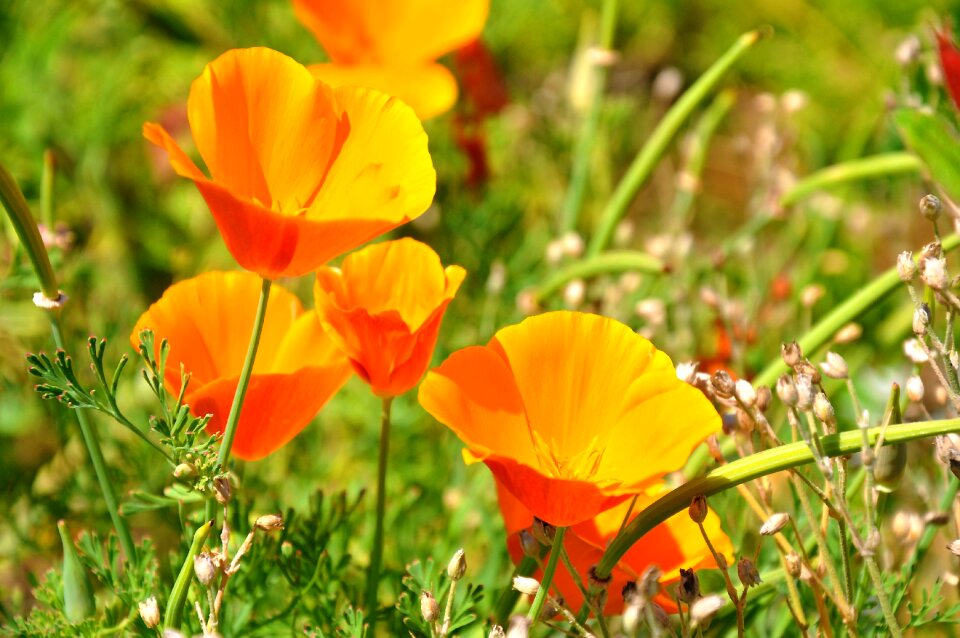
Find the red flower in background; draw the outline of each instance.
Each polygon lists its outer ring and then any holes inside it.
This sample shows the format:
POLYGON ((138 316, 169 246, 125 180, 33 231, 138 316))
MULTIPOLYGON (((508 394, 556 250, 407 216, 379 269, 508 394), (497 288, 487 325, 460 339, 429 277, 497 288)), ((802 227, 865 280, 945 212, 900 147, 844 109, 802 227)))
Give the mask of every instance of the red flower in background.
POLYGON ((954 43, 949 25, 942 31, 936 31, 939 54, 945 82, 949 93, 956 108, 960 109, 960 51, 954 43))

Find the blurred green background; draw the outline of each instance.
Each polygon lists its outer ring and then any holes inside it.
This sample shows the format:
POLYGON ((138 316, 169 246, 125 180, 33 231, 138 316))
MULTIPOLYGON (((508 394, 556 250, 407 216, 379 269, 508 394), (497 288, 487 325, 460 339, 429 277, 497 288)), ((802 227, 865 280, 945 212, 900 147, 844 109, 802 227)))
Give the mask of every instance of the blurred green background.
MULTIPOLYGON (((787 340, 907 249, 928 240, 913 211, 924 186, 919 176, 879 180, 812 199, 783 212, 772 205, 790 180, 835 162, 903 148, 887 118, 888 106, 924 99, 942 103, 931 29, 957 13, 958 3, 829 0, 679 1, 621 1, 615 44, 619 57, 612 68, 578 230, 587 238, 604 203, 625 168, 677 94, 670 82, 687 86, 748 29, 771 24, 775 36, 757 45, 722 83, 735 90, 736 101, 709 146, 698 195, 683 225, 675 218, 678 174, 684 167, 686 145, 679 139, 634 203, 616 244, 652 252, 688 243, 668 277, 605 277, 590 283, 580 306, 615 316, 652 336, 676 361, 716 356, 721 322, 708 293, 735 301, 734 354, 724 362, 739 372, 756 371, 787 340), (774 211, 778 219, 747 241, 719 250, 748 220, 774 211), (665 301, 667 318, 659 322, 633 308, 641 298, 665 301), (898 62, 897 49, 910 35, 918 38, 917 58, 898 62), (824 288, 811 308, 800 303, 801 290, 814 281, 824 288)), ((171 282, 211 269, 235 268, 194 185, 171 175, 164 158, 142 140, 141 125, 150 119, 184 133, 188 87, 206 63, 230 47, 269 45, 307 64, 325 59, 321 48, 295 18, 288 0, 235 1, 159 0, 1 0, 0 13, 0 158, 36 205, 45 151, 51 151, 56 165, 54 220, 73 236, 70 249, 53 249, 55 267, 71 300, 64 315, 77 359, 87 334, 108 337, 110 360, 130 351, 126 338, 137 317, 171 282)), ((453 113, 426 123, 439 180, 435 209, 400 231, 432 244, 445 263, 460 263, 471 273, 445 320, 435 360, 458 347, 487 340, 496 328, 521 318, 516 296, 554 272, 547 246, 559 236, 559 217, 588 86, 577 72, 577 57, 595 37, 600 3, 568 0, 494 0, 484 37, 509 89, 510 103, 485 129, 492 177, 478 189, 466 183, 467 162, 453 135, 453 113), (490 271, 503 267, 504 285, 490 284, 490 271)), ((28 603, 29 574, 42 572, 59 553, 54 521, 62 516, 105 531, 107 526, 87 458, 68 414, 33 394, 22 355, 51 347, 45 321, 29 301, 37 285, 5 224, 0 239, 0 604, 12 614, 28 603)), ((416 558, 445 559, 463 545, 476 581, 504 583, 508 568, 491 481, 484 467, 463 467, 457 441, 406 396, 397 402, 390 480, 388 565, 395 569, 416 558)), ((242 480, 261 511, 304 504, 315 490, 356 492, 374 481, 378 402, 354 379, 292 446, 242 469, 242 480)), ((844 352, 852 361, 907 374, 898 343, 910 326, 902 321, 905 293, 864 319, 864 338, 844 352)), ((127 434, 97 416, 109 461, 123 487, 158 491, 170 481, 163 466, 127 434)), ((163 548, 176 543, 176 514, 161 511, 132 518, 135 534, 154 533, 163 548)), ((146 414, 149 392, 129 373, 122 395, 131 414, 146 414)), ((310 305, 310 278, 286 283, 310 305)), ((558 295, 543 306, 563 306, 558 295)))

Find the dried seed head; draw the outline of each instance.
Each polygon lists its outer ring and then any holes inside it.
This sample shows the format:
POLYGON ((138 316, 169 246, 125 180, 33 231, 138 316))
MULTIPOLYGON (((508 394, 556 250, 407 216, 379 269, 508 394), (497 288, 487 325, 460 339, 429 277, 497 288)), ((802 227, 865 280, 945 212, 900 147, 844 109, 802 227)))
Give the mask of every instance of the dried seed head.
POLYGON ((202 552, 194 557, 194 571, 200 583, 205 586, 211 583, 215 577, 217 570, 213 560, 210 554, 206 552, 202 552))
POLYGON ((690 622, 693 627, 699 626, 710 620, 725 604, 725 600, 721 595, 713 594, 695 601, 690 607, 690 622))
POLYGON ((911 402, 918 403, 923 401, 925 390, 924 384, 919 375, 911 375, 906 382, 906 393, 911 402))
POLYGON ((767 411, 772 401, 772 392, 768 386, 761 386, 756 389, 757 400, 756 401, 756 408, 762 413, 767 411))
POLYGON ((499 625, 493 625, 488 635, 488 638, 505 638, 506 635, 504 629, 499 625))
POLYGON ((776 383, 776 392, 781 402, 790 407, 796 407, 798 400, 798 392, 792 377, 788 374, 783 374, 778 379, 776 383))
POLYGON ((706 498, 703 494, 699 494, 694 496, 688 509, 689 516, 695 523, 700 524, 705 520, 708 511, 706 498))
POLYGON ((801 302, 804 307, 811 308, 824 296, 825 290, 823 286, 819 284, 811 284, 804 288, 801 293, 801 302))
POLYGON ((540 544, 529 530, 525 529, 519 533, 520 546, 525 556, 534 558, 538 558, 540 553, 540 544))
POLYGON ((916 274, 916 264, 914 261, 912 251, 903 251, 898 255, 897 262, 897 270, 899 277, 903 282, 908 283, 912 281, 916 274))
POLYGON ((802 374, 809 375, 814 385, 818 385, 821 383, 822 377, 817 367, 812 364, 809 360, 803 359, 795 368, 795 374, 802 374))
POLYGON ((529 595, 535 596, 539 590, 540 586, 539 582, 536 579, 522 576, 517 576, 513 578, 513 588, 521 593, 529 595))
POLYGON ((420 602, 421 615, 426 622, 430 623, 434 622, 439 618, 440 612, 439 604, 431 592, 426 590, 421 593, 420 602))
POLYGON ((650 565, 643 572, 637 586, 639 594, 646 600, 651 600, 659 594, 660 588, 659 582, 662 577, 662 571, 657 565, 650 565))
POLYGON ((139 614, 147 628, 154 628, 160 623, 160 616, 158 602, 154 596, 151 596, 138 604, 139 614))
POLYGON ((580 279, 574 279, 565 286, 563 293, 564 302, 566 307, 572 309, 579 308, 585 299, 586 287, 584 280, 580 279))
POLYGON ((861 326, 855 322, 851 322, 842 327, 834 336, 834 343, 839 344, 846 344, 851 343, 859 339, 863 331, 861 326))
POLYGON ((734 389, 735 395, 738 401, 745 406, 750 407, 755 407, 757 400, 757 393, 756 391, 750 382, 744 379, 738 379, 734 385, 734 389))
POLYGON ((511 617, 508 629, 506 634, 506 638, 527 638, 529 634, 529 629, 531 625, 532 621, 522 614, 518 614, 511 617))
POLYGON ((735 414, 738 429, 745 434, 751 434, 756 428, 756 424, 752 416, 742 409, 738 408, 735 414))
POLYGON ((812 379, 809 375, 803 374, 799 374, 794 381, 796 388, 797 396, 796 407, 801 411, 809 411, 813 406, 815 394, 814 384, 812 379))
POLYGON ((931 258, 920 261, 920 275, 921 279, 926 285, 935 290, 942 290, 948 286, 948 276, 945 258, 931 258))
POLYGON ((903 351, 906 357, 914 364, 921 365, 928 362, 930 359, 917 338, 912 338, 905 341, 903 345, 903 351))
POLYGON ((224 476, 219 476, 213 480, 214 497, 221 505, 225 506, 229 503, 232 493, 232 487, 228 477, 224 476))
POLYGON ((733 397, 735 389, 735 383, 729 373, 724 370, 718 370, 712 375, 711 380, 712 385, 718 397, 726 399, 733 397))
POLYGON ((957 478, 960 478, 960 442, 955 434, 936 437, 935 439, 937 460, 946 465, 957 478))
POLYGON ((700 597, 700 591, 699 580, 694 570, 681 568, 680 571, 680 578, 676 590, 678 599, 689 604, 700 597))
POLYGON ((793 342, 781 344, 781 355, 784 362, 788 367, 793 368, 801 362, 803 358, 802 351, 799 345, 796 341, 791 341, 793 342))
POLYGON ((891 531, 895 539, 900 543, 904 545, 911 545, 919 539, 924 530, 924 524, 922 518, 914 512, 908 512, 900 510, 896 513, 891 523, 891 531))
POLYGON ((755 565, 751 559, 744 557, 738 561, 737 568, 737 572, 741 583, 747 588, 758 585, 762 582, 759 573, 755 565))
POLYGON ((926 194, 919 202, 919 209, 922 216, 931 221, 936 221, 940 216, 942 209, 942 205, 940 199, 934 195, 930 194, 926 194))
POLYGON ((950 552, 957 556, 960 556, 960 539, 955 540, 946 546, 950 552))
POLYGON ((819 420, 831 427, 836 426, 836 420, 834 408, 824 392, 818 392, 814 400, 813 409, 814 413, 819 420))
POLYGON ((455 553, 449 562, 447 568, 447 574, 450 579, 455 581, 459 580, 464 576, 467 565, 464 551, 461 547, 455 553))
POLYGON ((283 529, 284 523, 282 516, 278 514, 267 514, 257 518, 255 522, 255 528, 264 531, 269 532, 283 529))
POLYGON ((556 532, 556 528, 552 525, 534 516, 534 521, 531 530, 534 536, 539 543, 548 547, 552 547, 556 532))
POLYGON ((912 325, 913 331, 917 336, 923 336, 926 332, 931 320, 931 312, 929 306, 925 303, 921 303, 916 309, 914 313, 912 325))
POLYGON ((676 366, 676 372, 677 378, 691 385, 695 385, 696 377, 699 365, 699 362, 682 362, 676 366))
POLYGON ((551 596, 548 596, 545 600, 539 617, 541 621, 549 621, 559 614, 562 608, 563 601, 555 599, 551 596))
POLYGON ((790 515, 787 513, 775 513, 763 523, 760 529, 760 535, 771 536, 776 534, 783 530, 790 521, 790 515))
POLYGON ((802 569, 802 562, 799 555, 794 551, 789 551, 784 557, 787 571, 791 577, 796 578, 800 576, 802 569))
POLYGON ((918 258, 918 262, 928 259, 937 259, 943 256, 942 245, 938 240, 927 244, 922 248, 918 258))
POLYGON ((849 375, 848 366, 843 356, 831 351, 826 354, 825 361, 820 364, 821 369, 826 376, 833 379, 847 379, 849 375))

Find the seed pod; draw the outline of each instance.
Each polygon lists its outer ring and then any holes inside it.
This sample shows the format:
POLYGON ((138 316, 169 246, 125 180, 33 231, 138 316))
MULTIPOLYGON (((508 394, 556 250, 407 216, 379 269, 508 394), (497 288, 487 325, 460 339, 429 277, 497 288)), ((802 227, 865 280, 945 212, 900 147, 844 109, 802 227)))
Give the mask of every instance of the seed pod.
POLYGON ((718 370, 712 376, 711 381, 716 394, 721 398, 729 398, 733 397, 735 389, 735 383, 730 375, 724 370, 718 370))
POLYGON ((734 386, 734 392, 737 399, 740 403, 747 407, 755 407, 757 400, 757 393, 756 391, 750 382, 744 379, 738 379, 734 386))
POLYGON ((659 594, 660 590, 660 586, 659 581, 662 576, 662 571, 657 565, 650 565, 643 572, 637 585, 638 591, 646 600, 651 600, 659 594))
POLYGON ((802 562, 798 554, 793 551, 791 551, 784 556, 785 560, 787 572, 791 577, 796 578, 801 575, 802 567, 802 562))
POLYGON ((506 634, 502 626, 498 625, 493 625, 488 635, 488 638, 505 638, 506 634))
POLYGON ((513 578, 513 588, 523 594, 535 596, 539 590, 541 584, 536 579, 522 576, 517 576, 513 578))
POLYGON ((821 369, 826 376, 833 379, 847 379, 849 375, 848 365, 843 357, 836 353, 831 351, 826 354, 825 361, 820 365, 821 369))
POLYGON ((948 276, 945 258, 925 259, 920 262, 920 272, 921 280, 929 287, 935 290, 942 290, 948 286, 948 276))
POLYGON ((787 513, 775 513, 763 523, 760 529, 760 535, 771 536, 776 534, 783 530, 790 521, 790 515, 787 513))
POLYGON ((765 413, 768 409, 772 401, 772 392, 768 386, 761 386, 756 389, 757 398, 756 403, 756 407, 761 413, 765 413))
POLYGON ((534 536, 539 543, 548 547, 552 546, 556 532, 556 528, 552 525, 534 516, 534 521, 531 530, 534 536))
POLYGON ((911 402, 918 403, 922 402, 924 398, 925 390, 924 384, 921 378, 917 375, 911 375, 906 382, 906 393, 911 402))
POLYGON ((267 514, 257 518, 255 522, 255 527, 260 530, 265 531, 274 531, 283 529, 283 517, 277 514, 267 514))
POLYGON ((699 580, 694 570, 681 568, 680 571, 680 579, 677 585, 676 593, 679 600, 688 604, 700 597, 700 589, 699 580))
POLYGON ((758 585, 762 582, 759 573, 755 565, 751 559, 744 557, 738 561, 737 568, 738 577, 743 585, 747 588, 758 585))
POLYGON ((935 222, 940 216, 942 209, 942 204, 939 198, 931 194, 927 194, 919 201, 919 209, 922 216, 930 221, 935 222))
POLYGON ((950 552, 957 556, 960 556, 960 539, 955 540, 946 546, 950 552))
POLYGON ((914 333, 919 336, 923 336, 926 332, 931 320, 931 312, 929 306, 925 303, 921 303, 914 312, 912 326, 914 333))
POLYGON ((899 277, 904 283, 912 281, 916 273, 916 265, 913 259, 912 251, 905 251, 898 254, 897 265, 897 269, 899 277))
POLYGON ((785 343, 781 345, 781 355, 784 362, 788 367, 792 368, 799 364, 803 357, 801 348, 797 342, 794 341, 789 343, 785 343))
POLYGON ((721 595, 714 594, 709 596, 699 599, 690 606, 690 618, 691 626, 696 627, 701 625, 711 619, 726 603, 725 599, 721 595))
POLYGON ((216 575, 217 569, 210 554, 206 552, 202 552, 194 557, 194 571, 200 583, 205 586, 212 582, 216 575))
POLYGON ((520 546, 525 556, 534 558, 538 558, 540 553, 540 544, 529 530, 525 529, 519 533, 520 546))
POLYGON ((464 550, 462 548, 457 550, 449 562, 447 568, 447 574, 450 579, 456 581, 461 579, 464 575, 467 567, 464 550))
POLYGON ((798 396, 797 389, 792 377, 788 374, 783 374, 778 379, 776 383, 776 390, 778 397, 783 403, 789 407, 796 407, 798 400, 798 396))
POLYGON ((433 623, 439 618, 440 612, 439 604, 431 592, 426 590, 421 593, 420 602, 421 614, 424 620, 429 623, 433 623))
POLYGON ((835 427, 836 423, 835 411, 831 403, 824 392, 818 392, 814 399, 813 408, 814 413, 818 419, 832 429, 835 427))
POLYGON ((703 494, 699 494, 694 496, 688 509, 689 517, 696 523, 701 524, 705 519, 708 511, 706 499, 703 494))
POLYGON ((854 342, 861 336, 863 331, 861 326, 854 322, 850 322, 840 329, 834 336, 834 343, 839 344, 846 344, 854 342))
POLYGON ((529 634, 529 629, 532 621, 525 616, 526 615, 518 614, 511 617, 509 627, 505 638, 527 638, 529 634))
POLYGON ((140 616, 147 628, 154 628, 159 624, 160 620, 159 607, 155 596, 151 596, 143 601, 138 603, 138 610, 140 616))
POLYGON ((72 623, 77 623, 93 615, 97 611, 92 588, 87 574, 80 560, 66 526, 65 521, 60 520, 57 525, 63 548, 63 600, 65 616, 72 623))
POLYGON ((802 374, 795 379, 795 383, 797 394, 797 400, 796 407, 801 411, 805 412, 810 410, 813 406, 815 394, 814 385, 810 376, 802 374))

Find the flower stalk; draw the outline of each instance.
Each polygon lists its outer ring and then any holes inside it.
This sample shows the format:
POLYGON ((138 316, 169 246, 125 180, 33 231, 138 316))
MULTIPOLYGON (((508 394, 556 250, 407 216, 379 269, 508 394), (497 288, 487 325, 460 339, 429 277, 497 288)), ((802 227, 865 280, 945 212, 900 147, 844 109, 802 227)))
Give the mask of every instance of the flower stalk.
POLYGON ((537 623, 549 593, 550 586, 560 557, 562 553, 563 543, 564 536, 566 532, 567 527, 557 527, 551 550, 543 575, 540 585, 532 605, 527 614, 528 619, 533 623, 537 623))
POLYGON ((367 613, 373 624, 375 622, 380 574, 383 554, 385 509, 386 503, 386 478, 390 436, 392 397, 384 397, 382 401, 381 424, 378 464, 375 531, 368 574, 366 595, 367 613))

